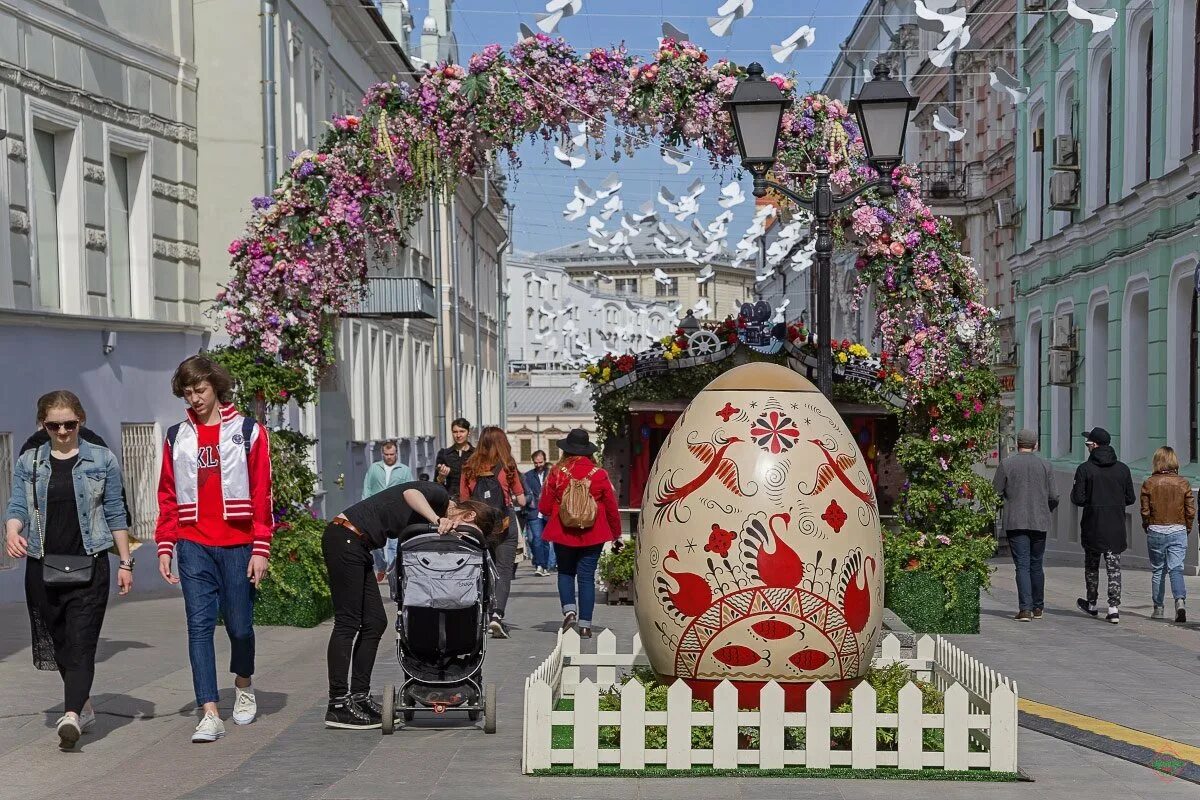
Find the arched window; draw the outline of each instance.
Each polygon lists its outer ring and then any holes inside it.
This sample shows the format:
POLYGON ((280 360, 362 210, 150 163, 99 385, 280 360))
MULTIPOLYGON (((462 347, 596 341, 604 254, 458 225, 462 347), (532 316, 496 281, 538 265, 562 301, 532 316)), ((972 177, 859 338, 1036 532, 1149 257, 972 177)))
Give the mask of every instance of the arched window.
POLYGON ((1153 134, 1153 91, 1154 47, 1153 4, 1148 2, 1129 13, 1128 36, 1126 43, 1127 62, 1125 80, 1126 147, 1124 193, 1151 177, 1150 165, 1151 141, 1153 134))
POLYGON ((1147 420, 1152 411, 1148 407, 1149 359, 1149 280, 1143 275, 1130 280, 1126 287, 1122 329, 1123 337, 1121 355, 1121 430, 1120 453, 1123 461, 1132 462, 1148 456, 1147 420))
MULTIPOLYGON (((1055 135, 1067 136, 1074 140, 1078 140, 1076 120, 1076 96, 1074 79, 1063 76, 1058 88, 1055 112, 1055 135)), ((1070 224, 1072 217, 1072 211, 1057 211, 1052 213, 1054 218, 1053 231, 1057 233, 1070 224)), ((1068 65, 1063 71, 1073 75, 1074 71, 1073 65, 1068 65)))
POLYGON ((1197 406, 1200 400, 1197 395, 1197 327, 1196 310, 1198 297, 1193 283, 1198 257, 1193 253, 1176 264, 1171 274, 1168 289, 1166 387, 1167 418, 1166 441, 1175 448, 1181 461, 1194 463, 1198 460, 1196 450, 1197 406))
POLYGON ((1043 218, 1045 183, 1045 148, 1044 133, 1045 113, 1039 106, 1031 115, 1030 139, 1029 150, 1031 154, 1027 178, 1027 243, 1031 244, 1043 239, 1043 218), (1034 151, 1034 141, 1039 135, 1042 139, 1042 150, 1034 151))
POLYGON ((1024 351, 1023 368, 1023 419, 1022 426, 1040 433, 1041 403, 1041 388, 1043 384, 1042 357, 1042 320, 1040 311, 1030 312, 1024 351))
POLYGON ((1101 292, 1092 298, 1085 327, 1083 364, 1085 373, 1084 428, 1089 430, 1094 427, 1109 428, 1108 386, 1109 382, 1109 306, 1107 292, 1101 292))
MULTIPOLYGON (((1053 385, 1050 389, 1051 433, 1051 454, 1055 457, 1062 457, 1070 455, 1072 449, 1073 427, 1072 422, 1073 386, 1053 385)), ((1073 314, 1073 302, 1066 301, 1055 308, 1056 324, 1058 319, 1073 314)))

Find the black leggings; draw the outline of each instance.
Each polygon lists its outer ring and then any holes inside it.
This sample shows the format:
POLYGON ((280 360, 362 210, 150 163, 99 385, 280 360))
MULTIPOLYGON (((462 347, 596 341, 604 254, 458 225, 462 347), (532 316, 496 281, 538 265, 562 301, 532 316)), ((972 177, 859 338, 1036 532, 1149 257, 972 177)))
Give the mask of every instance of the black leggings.
POLYGON ((322 549, 327 569, 334 610, 334 624, 327 650, 329 697, 336 698, 369 691, 372 671, 380 641, 387 626, 387 619, 373 569, 373 557, 365 542, 350 530, 330 523, 323 534, 322 549))

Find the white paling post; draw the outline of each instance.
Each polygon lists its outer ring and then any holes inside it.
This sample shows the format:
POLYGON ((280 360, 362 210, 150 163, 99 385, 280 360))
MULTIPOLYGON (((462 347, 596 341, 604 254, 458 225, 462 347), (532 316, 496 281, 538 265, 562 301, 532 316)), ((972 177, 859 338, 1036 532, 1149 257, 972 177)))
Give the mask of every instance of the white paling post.
POLYGON ((574 664, 566 666, 565 659, 580 655, 580 639, 578 634, 574 629, 570 629, 562 635, 562 654, 564 658, 564 663, 561 681, 561 688, 562 696, 568 697, 573 696, 580 681, 580 667, 574 664))
POLYGON ((638 665, 648 662, 645 652, 640 632, 634 634, 632 645, 632 665, 638 665))
POLYGON ((876 751, 877 745, 876 734, 877 694, 873 687, 864 680, 852 692, 852 721, 851 725, 852 743, 852 768, 857 769, 872 769, 876 767, 876 751))
POLYGON ((713 736, 713 765, 715 769, 735 769, 738 765, 738 691, 728 680, 723 680, 714 691, 713 736))
POLYGON ((620 727, 620 769, 637 770, 645 767, 645 688, 636 678, 624 684, 621 694, 620 727))
POLYGON ((968 769, 968 693, 960 683, 954 683, 946 691, 944 697, 944 768, 948 771, 963 771, 968 769))
POLYGON ((594 769, 598 767, 598 737, 599 729, 598 712, 598 691, 596 685, 585 678, 577 687, 574 702, 573 761, 574 769, 594 769))
POLYGON ((668 688, 667 719, 667 769, 689 769, 691 765, 691 714, 692 692, 683 680, 677 680, 668 688))
POLYGON ((924 660, 934 660, 937 649, 938 642, 927 635, 923 635, 916 641, 915 655, 917 659, 924 660))
POLYGON ((763 769, 780 769, 785 767, 784 753, 785 745, 785 691, 776 681, 771 680, 760 691, 759 730, 760 739, 759 756, 759 766, 763 769))
POLYGON ((527 693, 527 716, 525 721, 528 732, 526 745, 527 753, 524 770, 527 774, 539 769, 549 769, 552 765, 551 751, 552 741, 552 727, 553 691, 549 685, 541 681, 532 681, 527 693))
POLYGON ((831 701, 829 689, 821 682, 817 680, 806 690, 806 730, 805 734, 806 748, 806 757, 805 766, 811 769, 826 769, 830 767, 830 725, 831 701))
MULTIPOLYGON (((617 649, 617 642, 615 634, 610 629, 606 629, 597 636, 597 655, 615 656, 617 649)), ((597 666, 597 686, 601 689, 608 689, 616 685, 616 666, 597 666)))
POLYGON ((893 634, 887 634, 882 641, 881 652, 882 660, 886 662, 893 662, 900 659, 901 652, 900 643, 897 637, 893 634))
POLYGON ((992 690, 990 701, 990 725, 989 730, 990 748, 990 767, 991 771, 1015 772, 1017 768, 1017 699, 1015 693, 1006 686, 1001 685, 992 690))
POLYGON ((921 718, 923 712, 921 690, 914 682, 910 681, 900 689, 899 725, 896 734, 896 744, 898 760, 897 766, 901 769, 922 769, 921 759, 922 743, 925 737, 925 731, 921 718))

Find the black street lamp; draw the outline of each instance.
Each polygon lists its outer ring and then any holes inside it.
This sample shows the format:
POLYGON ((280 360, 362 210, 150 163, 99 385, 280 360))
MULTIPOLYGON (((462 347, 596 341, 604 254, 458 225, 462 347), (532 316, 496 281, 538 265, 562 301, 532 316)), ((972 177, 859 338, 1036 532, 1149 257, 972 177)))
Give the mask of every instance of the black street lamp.
POLYGON ((829 344, 832 340, 831 297, 832 215, 865 192, 877 188, 885 192, 892 191, 891 172, 902 160, 909 117, 919 100, 910 94, 902 82, 891 78, 888 67, 880 63, 875 67, 873 80, 866 83, 849 105, 859 124, 869 161, 882 177, 840 197, 832 196, 828 157, 819 152, 814 159, 815 189, 812 195, 804 196, 766 178, 776 161, 780 126, 784 110, 792 104, 778 87, 764 78, 762 65, 752 62, 726 105, 732 119, 735 137, 743 165, 753 176, 755 197, 763 197, 770 188, 812 213, 818 280, 817 338, 818 350, 817 386, 827 397, 832 397, 833 358, 829 344))

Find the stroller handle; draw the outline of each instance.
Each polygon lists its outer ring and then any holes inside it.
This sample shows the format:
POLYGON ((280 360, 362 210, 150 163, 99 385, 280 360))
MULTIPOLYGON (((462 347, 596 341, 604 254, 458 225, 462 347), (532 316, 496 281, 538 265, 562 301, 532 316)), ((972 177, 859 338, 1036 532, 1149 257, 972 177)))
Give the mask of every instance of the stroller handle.
MULTIPOLYGON (((437 533, 437 525, 425 522, 408 525, 397 538, 401 543, 416 536, 432 533, 437 533)), ((458 525, 453 530, 462 536, 469 537, 480 547, 486 548, 481 532, 474 528, 464 525, 458 525)))

